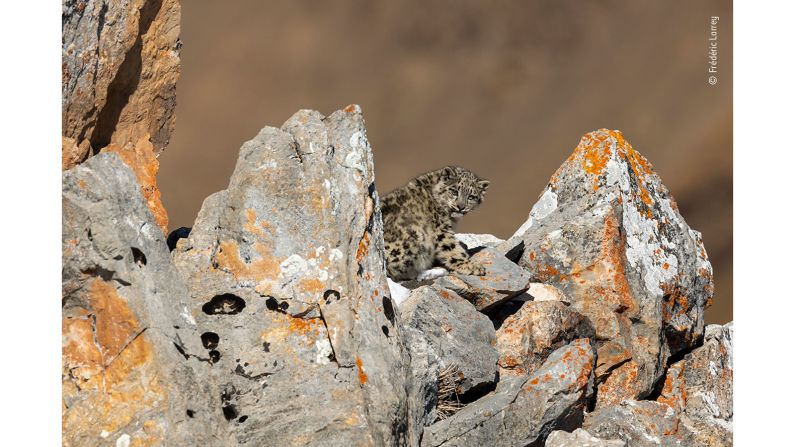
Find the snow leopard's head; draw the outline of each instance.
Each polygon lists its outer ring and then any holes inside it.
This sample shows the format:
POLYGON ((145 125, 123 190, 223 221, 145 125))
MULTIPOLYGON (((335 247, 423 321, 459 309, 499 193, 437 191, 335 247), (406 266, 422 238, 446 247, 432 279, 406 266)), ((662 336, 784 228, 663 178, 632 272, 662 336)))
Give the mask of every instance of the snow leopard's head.
POLYGON ((458 219, 471 211, 481 203, 488 188, 489 184, 489 180, 482 180, 469 170, 458 167, 448 166, 436 171, 438 175, 438 180, 433 189, 435 199, 444 209, 449 210, 451 218, 458 219))

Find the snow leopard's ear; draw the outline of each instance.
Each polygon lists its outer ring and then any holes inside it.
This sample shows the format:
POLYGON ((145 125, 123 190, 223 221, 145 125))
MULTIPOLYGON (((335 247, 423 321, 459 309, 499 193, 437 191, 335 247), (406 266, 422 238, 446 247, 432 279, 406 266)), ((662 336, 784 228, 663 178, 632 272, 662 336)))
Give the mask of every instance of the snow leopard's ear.
POLYGON ((479 179, 478 184, 482 192, 485 193, 488 188, 490 184, 490 181, 486 180, 480 180, 479 179))

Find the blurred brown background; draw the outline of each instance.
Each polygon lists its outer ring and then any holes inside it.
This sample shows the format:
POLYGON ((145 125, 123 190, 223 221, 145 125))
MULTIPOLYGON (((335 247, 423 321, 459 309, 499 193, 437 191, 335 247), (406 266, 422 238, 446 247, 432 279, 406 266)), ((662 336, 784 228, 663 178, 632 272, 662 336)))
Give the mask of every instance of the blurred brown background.
POLYGON ((352 102, 362 105, 375 158, 377 186, 382 194, 423 172, 451 163, 467 167, 493 182, 483 206, 463 220, 459 231, 492 233, 505 239, 519 226, 554 171, 573 150, 582 134, 601 127, 620 129, 637 150, 648 158, 673 194, 688 224, 701 232, 716 273, 715 305, 707 312, 707 322, 722 323, 732 319, 732 8, 730 0, 586 1, 400 1, 340 0, 332 2, 237 0, 231 2, 183 1, 182 34, 182 76, 178 85, 177 126, 170 145, 161 158, 159 182, 172 227, 191 226, 205 196, 226 187, 241 144, 265 125, 279 126, 299 108, 312 108, 327 114, 352 102), (710 16, 719 16, 719 82, 714 87, 707 84, 707 44, 710 16))

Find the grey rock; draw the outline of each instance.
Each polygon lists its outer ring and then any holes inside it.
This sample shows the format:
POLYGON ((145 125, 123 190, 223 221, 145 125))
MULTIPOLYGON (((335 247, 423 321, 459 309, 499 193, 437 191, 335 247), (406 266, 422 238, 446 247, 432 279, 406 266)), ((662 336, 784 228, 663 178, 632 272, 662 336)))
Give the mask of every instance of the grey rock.
POLYGON ((483 247, 495 247, 505 241, 490 234, 460 233, 455 234, 455 238, 467 248, 467 250, 474 250, 483 247))
POLYGON ((126 440, 135 443, 148 442, 154 445, 229 445, 220 398, 200 375, 199 361, 186 359, 179 350, 201 350, 195 323, 189 312, 190 300, 187 289, 172 264, 163 234, 146 204, 134 175, 115 153, 96 155, 87 162, 63 174, 63 269, 62 273, 63 357, 63 445, 68 446, 104 446, 126 440))
POLYGON ((652 401, 645 401, 625 400, 619 404, 599 409, 587 415, 582 427, 590 433, 600 438, 611 439, 619 438, 625 440, 630 446, 637 447, 668 446, 691 445, 682 443, 682 435, 678 432, 679 418, 670 406, 652 401))
POLYGON ((571 304, 572 300, 562 291, 553 285, 540 283, 530 283, 525 294, 529 295, 533 301, 558 301, 567 304, 571 304))
POLYGON ((359 106, 351 106, 325 117, 316 111, 300 110, 279 129, 267 126, 243 146, 227 189, 207 197, 188 238, 180 241, 171 256, 188 286, 191 299, 190 312, 204 336, 218 342, 187 355, 211 359, 204 374, 215 382, 229 418, 228 426, 238 443, 248 445, 398 445, 406 442, 408 358, 401 341, 398 319, 389 291, 384 268, 383 234, 373 169, 372 155, 359 106))
POLYGON ((551 352, 579 338, 591 338, 595 334, 589 321, 568 306, 558 301, 526 301, 515 313, 504 320, 497 331, 497 348, 500 354, 499 365, 501 375, 529 375, 541 366, 551 352))
POLYGON ((493 393, 471 403, 449 418, 425 428, 422 441, 422 446, 469 446, 474 445, 507 446, 527 445, 532 446, 542 446, 547 435, 555 429, 572 430, 581 424, 586 403, 593 390, 593 372, 594 352, 587 340, 581 339, 559 349, 552 353, 542 367, 531 376, 511 376, 502 379, 493 393))
POLYGON ((704 331, 704 311, 713 294, 712 270, 698 232, 690 229, 678 211, 674 200, 648 162, 626 142, 620 132, 603 129, 585 135, 574 153, 557 171, 531 211, 527 222, 498 250, 520 252, 519 264, 530 271, 533 281, 555 285, 571 298, 573 307, 591 321, 596 331, 595 346, 599 351, 608 341, 611 354, 598 356, 612 361, 602 367, 604 375, 599 386, 597 407, 648 396, 664 373, 667 358, 698 343, 704 331))
POLYGON ((417 442, 423 426, 432 423, 437 417, 436 410, 438 386, 440 372, 449 367, 457 368, 456 393, 460 395, 496 382, 498 353, 495 348, 495 330, 489 318, 476 310, 469 302, 450 291, 429 286, 423 286, 414 290, 399 309, 402 336, 411 358, 411 376, 409 394, 409 407, 414 428, 419 427, 419 432, 412 431, 412 443, 417 442))
POLYGON ((732 445, 733 429, 733 322, 725 325, 710 325, 706 327, 704 344, 686 355, 681 361, 675 363, 669 367, 663 389, 657 401, 668 405, 678 413, 681 419, 683 432, 688 445, 717 446, 725 446, 732 445))
POLYGON ((530 274, 524 269, 508 259, 501 251, 493 247, 485 247, 471 256, 472 262, 485 267, 487 273, 483 276, 464 275, 453 273, 437 279, 433 282, 439 286, 453 291, 472 302, 479 311, 487 312, 525 291, 530 283, 530 274))
POLYGON ((621 440, 608 440, 597 438, 593 436, 585 430, 579 428, 570 433, 563 431, 553 431, 548 437, 546 441, 545 447, 627 447, 627 443, 621 440))

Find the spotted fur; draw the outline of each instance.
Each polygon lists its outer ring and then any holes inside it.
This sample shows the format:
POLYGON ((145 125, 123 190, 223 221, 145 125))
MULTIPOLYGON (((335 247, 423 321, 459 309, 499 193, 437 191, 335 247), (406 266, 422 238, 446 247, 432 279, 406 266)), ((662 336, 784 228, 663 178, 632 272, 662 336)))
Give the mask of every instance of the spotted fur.
POLYGON ((463 168, 449 166, 422 175, 386 195, 382 202, 382 213, 384 224, 384 235, 388 275, 395 280, 414 280, 418 274, 434 266, 440 265, 449 270, 468 275, 482 275, 486 272, 482 266, 474 264, 463 247, 455 238, 454 226, 461 217, 471 211, 481 203, 490 181, 480 179, 470 171, 463 168))

